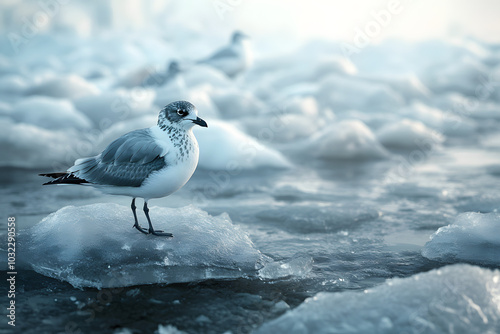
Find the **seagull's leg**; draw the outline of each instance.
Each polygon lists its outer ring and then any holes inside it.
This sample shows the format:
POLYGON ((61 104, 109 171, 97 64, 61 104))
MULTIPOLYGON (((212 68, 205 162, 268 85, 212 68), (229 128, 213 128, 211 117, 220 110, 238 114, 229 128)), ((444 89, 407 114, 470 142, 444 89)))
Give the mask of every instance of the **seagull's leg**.
POLYGON ((147 201, 145 199, 143 209, 149 224, 149 233, 154 235, 161 236, 173 237, 173 234, 170 233, 166 233, 160 230, 154 230, 154 229, 152 225, 151 220, 149 216, 149 209, 147 205, 147 201))
POLYGON ((136 211, 135 200, 135 198, 134 197, 131 204, 131 208, 134 216, 135 222, 135 223, 133 226, 141 232, 147 234, 148 232, 148 230, 147 229, 140 226, 138 222, 136 211))

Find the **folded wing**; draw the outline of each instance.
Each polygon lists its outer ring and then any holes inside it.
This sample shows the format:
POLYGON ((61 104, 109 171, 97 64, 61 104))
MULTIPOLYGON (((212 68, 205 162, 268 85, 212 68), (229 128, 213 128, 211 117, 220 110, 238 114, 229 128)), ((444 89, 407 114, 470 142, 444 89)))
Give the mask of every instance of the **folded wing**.
POLYGON ((97 156, 77 160, 74 166, 67 170, 71 174, 90 183, 100 184, 105 185, 139 187, 150 174, 166 167, 163 150, 156 142, 152 136, 149 129, 141 129, 126 134, 112 142, 102 153, 97 156))

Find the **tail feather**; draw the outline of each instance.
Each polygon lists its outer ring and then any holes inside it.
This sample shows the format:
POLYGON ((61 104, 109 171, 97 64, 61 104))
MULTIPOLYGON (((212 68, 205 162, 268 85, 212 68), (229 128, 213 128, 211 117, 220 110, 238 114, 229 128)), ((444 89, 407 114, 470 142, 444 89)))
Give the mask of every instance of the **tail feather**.
POLYGON ((89 182, 83 179, 77 177, 71 173, 61 172, 57 173, 49 173, 39 174, 40 176, 44 176, 54 178, 54 180, 45 183, 42 185, 61 184, 76 184, 89 183, 89 182))

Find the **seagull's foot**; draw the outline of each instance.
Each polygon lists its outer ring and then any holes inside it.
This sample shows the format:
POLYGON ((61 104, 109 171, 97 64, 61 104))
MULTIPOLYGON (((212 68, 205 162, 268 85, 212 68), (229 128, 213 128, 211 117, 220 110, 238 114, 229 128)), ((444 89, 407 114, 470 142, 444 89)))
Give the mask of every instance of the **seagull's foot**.
POLYGON ((154 234, 152 235, 160 236, 173 237, 173 235, 172 233, 168 233, 164 232, 161 230, 155 230, 149 229, 149 234, 154 234))
POLYGON ((149 233, 147 228, 141 227, 140 225, 136 224, 135 224, 132 226, 141 232, 145 234, 148 234, 149 233))

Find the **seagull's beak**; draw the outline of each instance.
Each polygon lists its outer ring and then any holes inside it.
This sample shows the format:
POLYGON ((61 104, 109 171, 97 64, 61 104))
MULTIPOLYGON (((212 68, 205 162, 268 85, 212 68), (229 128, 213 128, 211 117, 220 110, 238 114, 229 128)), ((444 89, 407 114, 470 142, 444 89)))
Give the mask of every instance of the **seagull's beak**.
POLYGON ((202 127, 208 127, 207 123, 202 119, 198 117, 194 120, 192 120, 192 122, 202 127))

